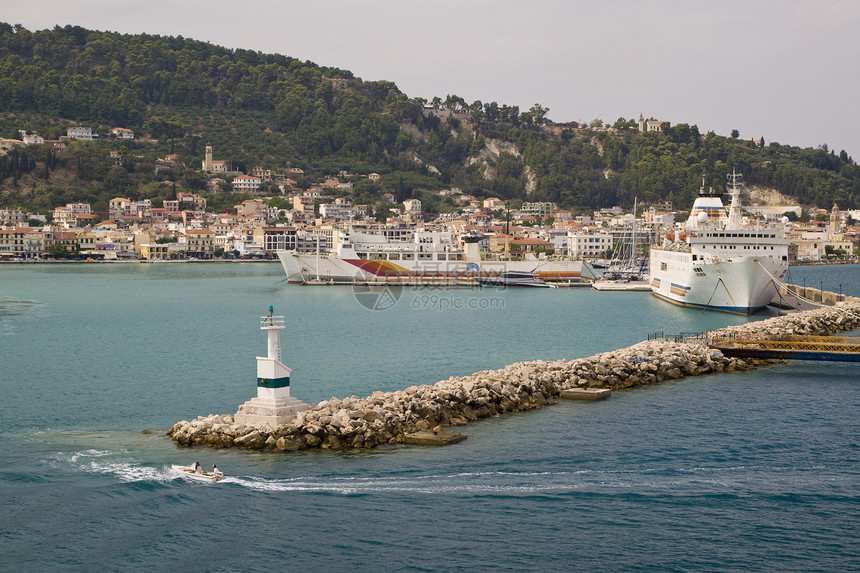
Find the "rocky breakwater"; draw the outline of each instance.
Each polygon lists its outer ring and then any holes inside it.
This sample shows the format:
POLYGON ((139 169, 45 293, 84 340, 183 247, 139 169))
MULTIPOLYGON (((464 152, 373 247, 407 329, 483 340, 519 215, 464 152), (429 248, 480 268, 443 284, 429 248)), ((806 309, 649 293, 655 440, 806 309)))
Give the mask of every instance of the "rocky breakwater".
POLYGON ((733 326, 713 331, 709 334, 714 337, 725 336, 742 336, 752 338, 763 336, 773 337, 793 335, 825 336, 860 328, 860 300, 854 299, 837 303, 831 306, 826 306, 812 310, 788 314, 766 320, 733 326))
MULTIPOLYGON (((454 377, 429 385, 414 386, 393 392, 378 391, 367 397, 332 398, 314 405, 288 423, 275 427, 236 424, 231 415, 201 416, 194 420, 177 422, 167 433, 172 439, 185 446, 234 447, 249 449, 287 452, 311 448, 333 449, 370 448, 381 445, 406 443, 413 434, 444 433, 443 428, 508 413, 540 408, 555 401, 563 391, 578 388, 625 389, 699 374, 749 369, 764 361, 726 357, 706 345, 702 340, 690 342, 661 339, 642 342, 626 348, 575 360, 519 362, 498 370, 484 371, 463 377, 454 377)), ((834 306, 722 329, 712 334, 719 335, 740 332, 755 334, 831 334, 860 327, 860 303, 840 303, 834 306)))

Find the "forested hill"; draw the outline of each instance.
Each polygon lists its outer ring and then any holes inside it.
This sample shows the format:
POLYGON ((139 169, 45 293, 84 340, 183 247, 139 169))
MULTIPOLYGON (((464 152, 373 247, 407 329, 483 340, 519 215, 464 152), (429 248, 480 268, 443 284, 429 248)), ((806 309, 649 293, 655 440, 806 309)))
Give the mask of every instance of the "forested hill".
POLYGON ((619 118, 608 131, 595 122, 590 126, 557 125, 544 119, 548 110, 537 104, 527 111, 494 102, 467 102, 455 95, 433 99, 434 110, 425 109, 426 100, 410 97, 388 81, 364 81, 347 71, 273 54, 229 49, 181 37, 117 34, 68 26, 34 32, 0 22, 0 138, 18 138, 19 130, 35 131, 47 139, 57 139, 70 125, 88 126, 105 135, 113 127, 125 127, 153 139, 127 142, 104 141, 72 146, 66 157, 52 157, 49 147, 15 149, 0 160, 0 205, 47 208, 78 199, 102 203, 107 196, 149 197, 182 186, 201 191, 204 177, 197 170, 207 140, 235 170, 248 172, 254 165, 281 171, 290 165, 304 170, 301 186, 344 171, 354 174, 381 173, 380 183, 363 179, 355 186, 356 201, 373 204, 386 191, 400 199, 421 197, 431 211, 454 208, 432 191, 453 187, 477 196, 552 202, 579 210, 614 205, 671 201, 679 208, 689 207, 704 175, 708 184, 720 189, 732 167, 744 173, 746 184, 772 188, 807 206, 860 208, 860 169, 848 155, 823 148, 803 149, 766 142, 762 148, 742 140, 701 133, 695 124, 664 125, 663 133, 638 133, 632 120, 619 118), (167 153, 175 153, 186 168, 155 174, 151 162, 167 153), (123 165, 110 164, 104 150, 121 147, 123 165), (160 183, 168 177, 177 185, 160 183))

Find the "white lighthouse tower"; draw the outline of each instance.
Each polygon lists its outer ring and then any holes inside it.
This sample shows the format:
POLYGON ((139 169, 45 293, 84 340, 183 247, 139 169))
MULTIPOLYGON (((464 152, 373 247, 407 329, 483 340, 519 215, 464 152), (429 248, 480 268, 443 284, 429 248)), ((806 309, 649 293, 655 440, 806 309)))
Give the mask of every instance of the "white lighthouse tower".
POLYGON ((291 369, 281 362, 279 332, 285 328, 284 316, 273 316, 273 307, 270 306, 269 315, 261 317, 261 329, 268 332, 268 352, 266 357, 257 357, 257 396, 241 405, 234 417, 236 424, 257 425, 267 424, 273 427, 286 423, 293 419, 297 413, 309 409, 309 405, 295 398, 290 396, 290 377, 291 369))

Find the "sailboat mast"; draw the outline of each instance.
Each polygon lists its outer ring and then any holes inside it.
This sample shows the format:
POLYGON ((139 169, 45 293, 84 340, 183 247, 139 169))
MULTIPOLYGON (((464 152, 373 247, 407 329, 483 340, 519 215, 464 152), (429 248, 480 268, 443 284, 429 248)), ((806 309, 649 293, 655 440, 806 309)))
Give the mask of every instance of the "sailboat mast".
POLYGON ((634 198, 633 220, 632 231, 631 251, 629 267, 632 272, 636 265, 636 222, 637 200, 639 198, 634 198))
POLYGON ((317 231, 316 236, 316 279, 318 282, 320 278, 319 275, 319 271, 320 249, 320 238, 319 231, 317 231))

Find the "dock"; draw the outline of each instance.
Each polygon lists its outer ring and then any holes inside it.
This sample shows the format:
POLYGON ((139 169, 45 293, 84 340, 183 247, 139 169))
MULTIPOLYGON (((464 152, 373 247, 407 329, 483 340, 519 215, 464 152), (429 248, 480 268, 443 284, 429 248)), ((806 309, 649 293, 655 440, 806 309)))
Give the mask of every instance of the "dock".
POLYGON ((860 337, 806 336, 789 335, 787 336, 746 338, 742 337, 732 338, 715 338, 711 340, 710 346, 721 351, 725 356, 744 358, 779 359, 834 361, 860 362, 860 337))

